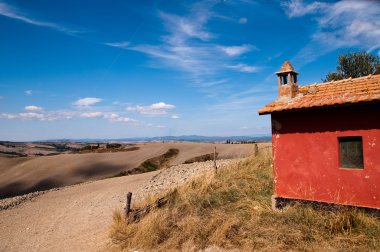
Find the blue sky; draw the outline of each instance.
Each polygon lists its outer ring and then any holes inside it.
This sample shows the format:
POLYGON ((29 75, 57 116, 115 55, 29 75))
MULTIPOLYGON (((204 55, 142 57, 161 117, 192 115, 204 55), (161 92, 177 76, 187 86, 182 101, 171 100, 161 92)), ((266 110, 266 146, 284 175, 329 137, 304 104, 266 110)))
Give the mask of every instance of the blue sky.
POLYGON ((364 50, 376 55, 380 55, 380 3, 376 1, 304 1, 300 0, 268 1, 253 0, 195 1, 70 1, 50 1, 46 0, 20 1, 0 0, 0 140, 32 140, 58 138, 118 138, 140 136, 184 135, 193 134, 213 136, 244 135, 270 135, 270 116, 257 116, 257 110, 277 97, 277 83, 275 73, 285 60, 290 60, 299 74, 299 84, 304 85, 321 81, 325 74, 335 69, 338 53, 356 50, 364 50))

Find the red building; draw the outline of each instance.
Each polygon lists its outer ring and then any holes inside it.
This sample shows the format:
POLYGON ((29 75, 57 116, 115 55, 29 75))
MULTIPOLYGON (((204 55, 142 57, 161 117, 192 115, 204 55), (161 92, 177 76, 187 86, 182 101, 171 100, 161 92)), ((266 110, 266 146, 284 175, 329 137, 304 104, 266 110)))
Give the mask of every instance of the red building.
POLYGON ((260 115, 270 114, 272 125, 272 141, 275 193, 274 197, 277 203, 282 199, 298 199, 374 208, 380 209, 380 75, 372 75, 304 86, 298 86, 297 75, 290 63, 286 61, 277 74, 278 78, 278 98, 258 111, 260 115))

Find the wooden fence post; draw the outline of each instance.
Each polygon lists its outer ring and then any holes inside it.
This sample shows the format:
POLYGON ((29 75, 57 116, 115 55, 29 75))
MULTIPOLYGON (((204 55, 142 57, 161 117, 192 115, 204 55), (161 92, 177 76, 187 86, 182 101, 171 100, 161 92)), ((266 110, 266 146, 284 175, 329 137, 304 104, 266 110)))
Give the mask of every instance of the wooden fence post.
POLYGON ((128 192, 127 195, 127 200, 125 210, 125 215, 127 219, 131 210, 131 206, 132 192, 128 192))
POLYGON ((257 143, 255 143, 254 146, 254 156, 256 157, 257 156, 259 151, 257 143))
POLYGON ((216 158, 216 146, 214 146, 214 165, 215 173, 217 173, 217 169, 216 158))

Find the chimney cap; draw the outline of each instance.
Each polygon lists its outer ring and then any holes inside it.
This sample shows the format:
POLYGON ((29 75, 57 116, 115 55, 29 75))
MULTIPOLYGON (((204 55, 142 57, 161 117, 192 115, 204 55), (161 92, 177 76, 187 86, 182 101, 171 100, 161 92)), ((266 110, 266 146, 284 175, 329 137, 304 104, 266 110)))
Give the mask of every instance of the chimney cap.
POLYGON ((275 73, 278 74, 283 73, 287 73, 292 72, 298 74, 298 72, 296 72, 291 64, 287 59, 281 67, 279 71, 275 73))

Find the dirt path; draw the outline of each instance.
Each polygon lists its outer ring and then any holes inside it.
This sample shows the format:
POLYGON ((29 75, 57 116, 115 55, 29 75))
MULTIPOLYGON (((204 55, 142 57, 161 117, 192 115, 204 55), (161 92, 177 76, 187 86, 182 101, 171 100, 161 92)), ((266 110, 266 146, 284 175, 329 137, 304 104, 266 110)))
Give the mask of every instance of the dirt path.
POLYGON ((101 251, 105 249, 109 246, 108 229, 112 221, 112 211, 117 208, 122 208, 125 200, 125 196, 128 191, 135 191, 143 184, 150 180, 158 172, 153 172, 130 176, 108 179, 70 187, 62 188, 61 190, 49 192, 22 204, 14 208, 0 211, 0 251, 101 251))

